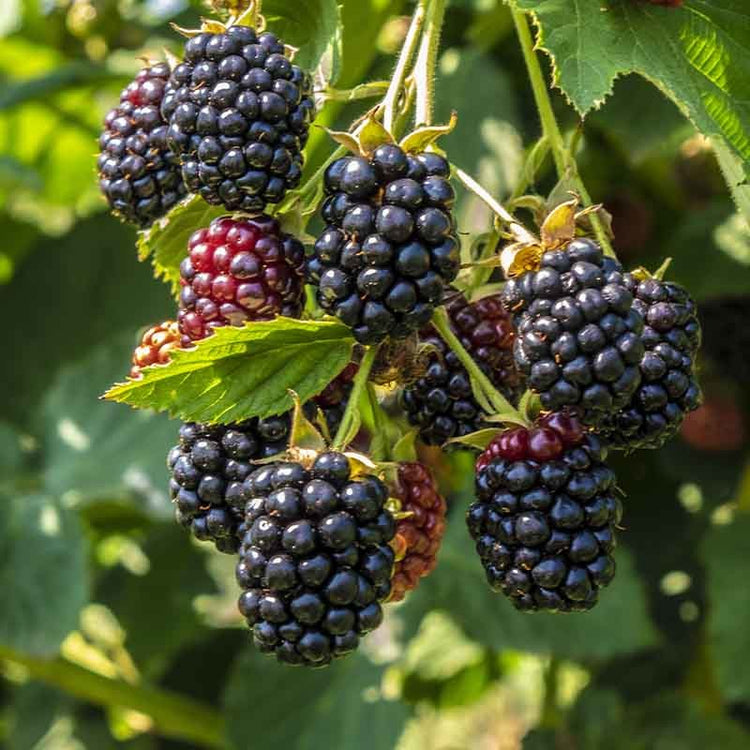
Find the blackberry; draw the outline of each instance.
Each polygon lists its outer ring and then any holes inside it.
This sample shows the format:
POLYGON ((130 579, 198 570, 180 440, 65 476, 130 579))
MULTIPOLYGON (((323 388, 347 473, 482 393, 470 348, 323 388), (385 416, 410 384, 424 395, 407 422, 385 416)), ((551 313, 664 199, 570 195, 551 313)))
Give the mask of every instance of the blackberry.
POLYGON ((216 218, 208 227, 197 231, 190 237, 188 255, 180 266, 181 282, 180 309, 178 318, 183 344, 202 339, 214 328, 226 325, 240 325, 246 321, 268 320, 280 315, 299 318, 304 304, 304 246, 293 237, 281 232, 277 221, 266 216, 250 219, 216 218))
POLYGON ((629 403, 641 381, 639 366, 644 353, 644 345, 641 339, 644 323, 633 303, 633 295, 623 281, 620 267, 613 261, 605 260, 599 246, 590 239, 574 239, 564 249, 544 252, 538 270, 507 281, 502 293, 505 306, 514 313, 517 330, 514 352, 517 367, 527 378, 527 386, 539 396, 544 410, 554 411, 574 406, 586 425, 596 425, 629 403))
POLYGON ((694 410, 700 405, 702 396, 695 374, 695 357, 702 341, 696 306, 685 289, 677 284, 652 278, 640 280, 633 275, 613 272, 611 278, 618 277, 634 296, 633 309, 639 313, 645 323, 641 338, 645 351, 640 362, 641 383, 627 406, 608 418, 598 428, 598 432, 614 447, 630 449, 635 448, 659 448, 677 433, 687 413, 694 410))
MULTIPOLYGON (((468 372, 431 325, 420 333, 421 343, 429 345, 424 373, 412 383, 405 386, 401 395, 402 405, 411 424, 420 427, 420 439, 428 445, 441 445, 451 438, 463 436, 479 429, 482 425, 482 410, 474 397, 468 372)), ((520 379, 514 364, 512 350, 514 336, 512 323, 499 295, 488 296, 470 305, 462 294, 457 294, 447 306, 453 329, 465 348, 497 388, 512 402, 518 395, 520 379)))
POLYGON ((343 453, 320 453, 309 467, 294 461, 264 466, 253 473, 243 482, 247 527, 237 568, 237 579, 243 591, 238 607, 252 629, 254 643, 263 653, 274 653, 279 661, 295 665, 320 667, 357 649, 360 637, 376 628, 383 618, 380 603, 389 596, 394 554, 389 544, 395 532, 395 520, 385 506, 388 495, 387 487, 375 476, 352 476, 349 461, 343 453))
POLYGON ((233 554, 239 547, 244 517, 244 505, 241 499, 243 482, 256 467, 252 462, 279 454, 287 448, 291 424, 290 414, 262 419, 252 419, 236 425, 209 425, 186 423, 179 429, 179 442, 168 454, 168 465, 171 476, 169 485, 170 495, 176 507, 176 519, 182 525, 190 529, 198 540, 213 542, 220 551, 233 554))
POLYGON ((170 352, 174 349, 180 347, 181 337, 179 332, 178 325, 175 321, 165 321, 160 324, 147 329, 142 336, 140 345, 134 350, 132 358, 132 366, 130 372, 130 378, 137 379, 142 377, 141 369, 154 364, 166 364, 170 359, 170 352))
POLYGON ((159 63, 139 71, 135 78, 121 93, 119 105, 108 112, 104 121, 104 129, 99 139, 100 152, 97 163, 100 189, 115 214, 123 220, 144 228, 169 211, 187 192, 183 183, 178 162, 167 148, 167 125, 160 112, 160 107, 170 73, 169 64, 159 63))
POLYGON ((478 459, 476 466, 476 500, 467 511, 467 523, 491 587, 509 597, 516 608, 525 611, 547 610, 565 612, 589 610, 597 601, 599 589, 609 584, 615 574, 615 564, 611 554, 615 546, 615 527, 621 518, 621 504, 615 493, 615 475, 604 463, 607 450, 597 437, 585 432, 577 418, 564 413, 554 413, 542 418, 532 429, 516 428, 500 434, 478 459))
POLYGON ((332 163, 326 171, 325 182, 326 199, 321 210, 326 227, 315 243, 313 255, 308 261, 308 278, 317 288, 317 299, 322 308, 337 317, 352 329, 354 337, 362 344, 376 344, 387 338, 403 339, 428 323, 435 307, 442 302, 445 284, 455 278, 459 268, 459 249, 452 216, 454 193, 449 181, 450 168, 446 160, 433 153, 408 154, 395 145, 385 144, 376 149, 370 158, 347 156, 332 163))
POLYGON ((743 385, 750 380, 750 359, 747 355, 750 345, 747 322, 750 318, 750 294, 715 298, 701 303, 699 311, 699 318, 704 335, 702 343, 704 354, 721 374, 743 385))
POLYGON ((437 555, 445 531, 447 506, 428 468, 419 462, 403 462, 398 464, 396 488, 393 494, 400 502, 400 512, 408 515, 398 521, 393 545, 396 551, 396 559, 389 601, 394 602, 401 601, 407 592, 416 588, 421 578, 426 576, 435 568, 437 555))
POLYGON ((224 206, 231 211, 262 212, 268 203, 278 203, 288 190, 297 186, 301 178, 304 148, 314 111, 310 77, 285 57, 284 45, 270 32, 257 33, 249 27, 234 26, 221 33, 201 33, 185 42, 183 62, 172 71, 162 105, 162 114, 169 123, 167 142, 171 150, 180 157, 185 184, 211 204, 224 206))

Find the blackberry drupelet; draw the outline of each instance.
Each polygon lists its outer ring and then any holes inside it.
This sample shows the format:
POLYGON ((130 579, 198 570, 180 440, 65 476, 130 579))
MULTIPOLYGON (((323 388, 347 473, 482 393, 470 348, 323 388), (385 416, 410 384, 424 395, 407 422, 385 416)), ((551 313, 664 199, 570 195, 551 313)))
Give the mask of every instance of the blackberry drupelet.
POLYGON ((393 545, 396 551, 396 561, 391 586, 390 602, 402 601, 407 592, 416 588, 421 578, 427 576, 435 567, 438 553, 446 527, 447 506, 429 469, 419 462, 402 462, 398 464, 396 488, 391 494, 401 502, 400 512, 411 514, 398 521, 393 545))
POLYGON ((177 160, 167 147, 167 124, 160 112, 160 107, 170 73, 169 64, 159 63, 139 71, 135 78, 121 93, 119 105, 111 110, 105 117, 103 131, 99 139, 100 152, 97 163, 100 189, 115 215, 142 228, 148 227, 156 219, 167 213, 186 193, 177 160))
POLYGON ((252 219, 217 218, 208 227, 196 231, 189 240, 188 255, 180 266, 182 288, 178 318, 184 344, 204 338, 215 328, 226 325, 240 325, 246 321, 269 320, 278 315, 298 318, 304 305, 304 247, 297 239, 282 232, 276 220, 265 215, 252 219))
POLYGON ((170 354, 173 349, 180 347, 181 337, 177 322, 173 321, 165 321, 148 329, 142 335, 141 342, 132 355, 132 366, 130 372, 130 378, 137 379, 142 377, 141 368, 156 364, 166 364, 170 359, 170 354))
POLYGON ((585 424, 596 425, 628 404, 641 381, 639 366, 644 353, 644 345, 641 339, 644 324, 641 315, 633 306, 633 295, 623 281, 620 267, 613 261, 605 261, 599 245, 588 239, 574 239, 564 249, 544 252, 539 269, 508 280, 501 295, 506 308, 514 313, 517 330, 514 352, 517 367, 527 378, 527 386, 539 396, 544 410, 556 411, 566 407, 575 407, 585 424))
POLYGON ((301 178, 304 147, 314 112, 310 77, 285 57, 284 45, 270 32, 259 33, 245 26, 232 26, 223 33, 201 33, 185 42, 183 62, 172 71, 162 105, 162 114, 169 123, 167 141, 170 149, 180 157, 185 184, 211 204, 224 206, 231 211, 262 212, 268 203, 278 203, 288 190, 297 186, 301 178))
POLYGON ((182 525, 190 529, 198 540, 212 541, 221 552, 232 553, 237 551, 243 531, 244 507, 237 498, 242 492, 242 483, 256 468, 254 461, 271 457, 287 449, 291 423, 289 414, 263 419, 252 419, 237 425, 205 425, 194 423, 183 424, 179 431, 179 443, 169 452, 168 463, 170 474, 170 495, 176 507, 176 519, 182 525))
POLYGON ((395 520, 385 506, 389 491, 376 476, 352 476, 349 460, 343 453, 330 452, 319 454, 309 467, 293 461, 263 466, 248 477, 243 484, 247 527, 237 568, 237 579, 243 591, 238 607, 252 629, 254 643, 263 653, 274 653, 279 661, 294 665, 320 667, 357 649, 360 637, 377 628, 383 617, 380 603, 389 596, 394 554, 389 544, 395 532, 395 520))
POLYGON ((317 295, 320 306, 351 328, 354 336, 361 344, 376 344, 389 337, 402 339, 428 324, 435 307, 442 302, 445 284, 454 279, 459 269, 459 249, 452 216, 454 193, 449 181, 450 167, 445 159, 434 153, 408 154, 395 145, 385 144, 376 148, 371 157, 347 156, 330 165, 325 176, 326 199, 321 211, 327 226, 315 244, 313 256, 308 260, 308 278, 317 288, 317 295))
POLYGON ((699 407, 702 397, 695 371, 695 360, 701 341, 701 330, 697 315, 697 307, 685 289, 677 284, 653 278, 640 279, 631 273, 623 274, 616 271, 609 275, 612 279, 618 276, 634 296, 633 308, 640 314, 645 323, 641 338, 645 351, 640 362, 641 383, 628 405, 601 424, 597 430, 613 447, 628 449, 641 448, 658 449, 677 433, 687 413, 699 407))
POLYGON ((467 523, 491 587, 509 597, 516 608, 525 611, 547 610, 565 612, 588 610, 596 604, 600 588, 609 584, 615 574, 615 564, 611 554, 615 546, 615 527, 621 518, 621 504, 616 494, 614 473, 605 465, 606 449, 598 438, 585 432, 576 418, 563 413, 554 413, 543 417, 532 429, 518 428, 504 432, 493 441, 476 462, 476 490, 478 499, 468 509, 467 523))
MULTIPOLYGON (((425 373, 415 381, 405 386, 401 398, 402 405, 411 424, 420 427, 420 439, 428 445, 441 445, 451 438, 466 435, 482 427, 482 410, 474 397, 468 372, 431 325, 420 334, 421 344, 429 344, 425 373)), ((453 329, 465 348, 496 387, 512 402, 518 395, 520 378, 514 364, 512 352, 514 334, 511 320, 498 295, 489 296, 471 304, 459 292, 447 306, 453 329)))

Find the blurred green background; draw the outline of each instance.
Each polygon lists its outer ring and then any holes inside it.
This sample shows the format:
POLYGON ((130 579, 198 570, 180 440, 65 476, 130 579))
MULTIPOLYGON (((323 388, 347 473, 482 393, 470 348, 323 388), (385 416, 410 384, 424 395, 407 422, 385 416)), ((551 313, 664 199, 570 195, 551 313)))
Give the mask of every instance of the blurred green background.
MULTIPOLYGON (((126 374, 139 329, 174 314, 169 292, 135 256, 135 231, 108 217, 95 180, 96 139, 102 117, 141 63, 180 46, 168 23, 195 27, 202 8, 185 0, 3 0, 0 6, 0 307, 3 341, 0 388, 0 741, 8 750, 123 747, 144 750, 197 748, 471 750, 749 748, 750 742, 750 467, 746 437, 750 293, 750 231, 735 211, 711 151, 673 106, 640 77, 620 78, 607 105, 587 119, 580 160, 587 187, 612 212, 616 247, 623 263, 655 267, 672 255, 671 277, 688 285, 703 307, 707 336, 701 368, 707 403, 668 449, 615 458, 626 503, 617 577, 594 612, 581 616, 523 616, 487 588, 461 518, 472 488, 465 458, 456 458, 464 480, 444 487, 451 500, 449 532, 435 573, 404 605, 396 606, 359 655, 322 672, 290 671, 254 654, 234 605, 233 561, 193 542, 173 522, 163 461, 178 426, 164 418, 96 400, 106 387, 126 374)), ((500 0, 454 0, 450 5, 440 63, 438 98, 441 119, 458 109, 460 126, 443 144, 455 162, 504 200, 512 196, 523 176, 524 149, 538 137, 537 118, 509 15, 500 0)), ((400 0, 343 0, 342 88, 388 77, 410 5, 400 0)), ((460 225, 465 237, 488 230, 490 216, 475 199, 461 196, 460 225)), ((364 105, 328 104, 320 120, 344 128, 364 105)), ((289 0, 279 20, 292 42, 306 33, 289 0)), ((321 162, 333 148, 319 129, 309 143, 309 168, 321 162)), ((546 162, 531 187, 544 196, 556 182, 546 162)), ((567 129, 577 123, 560 96, 554 102, 567 129)))

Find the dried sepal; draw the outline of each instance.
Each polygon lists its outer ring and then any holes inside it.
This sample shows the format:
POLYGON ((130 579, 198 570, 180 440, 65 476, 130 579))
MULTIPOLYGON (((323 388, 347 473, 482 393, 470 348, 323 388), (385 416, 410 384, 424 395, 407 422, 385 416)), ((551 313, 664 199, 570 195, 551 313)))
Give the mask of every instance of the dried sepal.
POLYGON ((411 153, 417 153, 425 151, 433 145, 440 138, 451 133, 455 129, 457 122, 457 113, 453 111, 447 124, 438 126, 427 126, 418 128, 401 139, 399 146, 405 151, 411 153))

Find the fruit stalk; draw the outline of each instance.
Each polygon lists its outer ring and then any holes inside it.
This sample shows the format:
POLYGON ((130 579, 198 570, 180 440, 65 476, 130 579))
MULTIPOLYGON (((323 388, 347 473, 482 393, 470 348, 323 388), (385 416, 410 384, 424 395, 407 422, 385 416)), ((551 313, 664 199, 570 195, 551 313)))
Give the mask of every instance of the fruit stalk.
POLYGON ((424 126, 431 125, 434 108, 435 74, 440 38, 446 7, 446 0, 431 0, 428 4, 425 28, 414 71, 417 89, 415 120, 417 126, 424 126))
POLYGON ((366 348, 365 352, 354 380, 348 403, 335 437, 331 447, 335 451, 343 451, 346 447, 345 443, 355 416, 358 412, 361 396, 376 358, 378 346, 371 346, 366 348))
MULTIPOLYGON (((534 44, 525 13, 511 8, 511 12, 526 65, 542 127, 543 136, 547 138, 550 144, 557 172, 560 179, 567 177, 571 179, 585 206, 592 206, 592 201, 579 173, 574 157, 566 146, 552 107, 551 101, 541 68, 534 49, 534 44)), ((590 219, 598 241, 606 255, 617 259, 604 226, 596 213, 591 213, 590 219)))
POLYGON ((506 421, 525 426, 529 423, 525 418, 495 387, 466 350, 451 328, 450 322, 446 309, 442 307, 437 309, 433 317, 432 323, 446 343, 454 352, 473 380, 481 389, 496 411, 504 417, 506 421))

